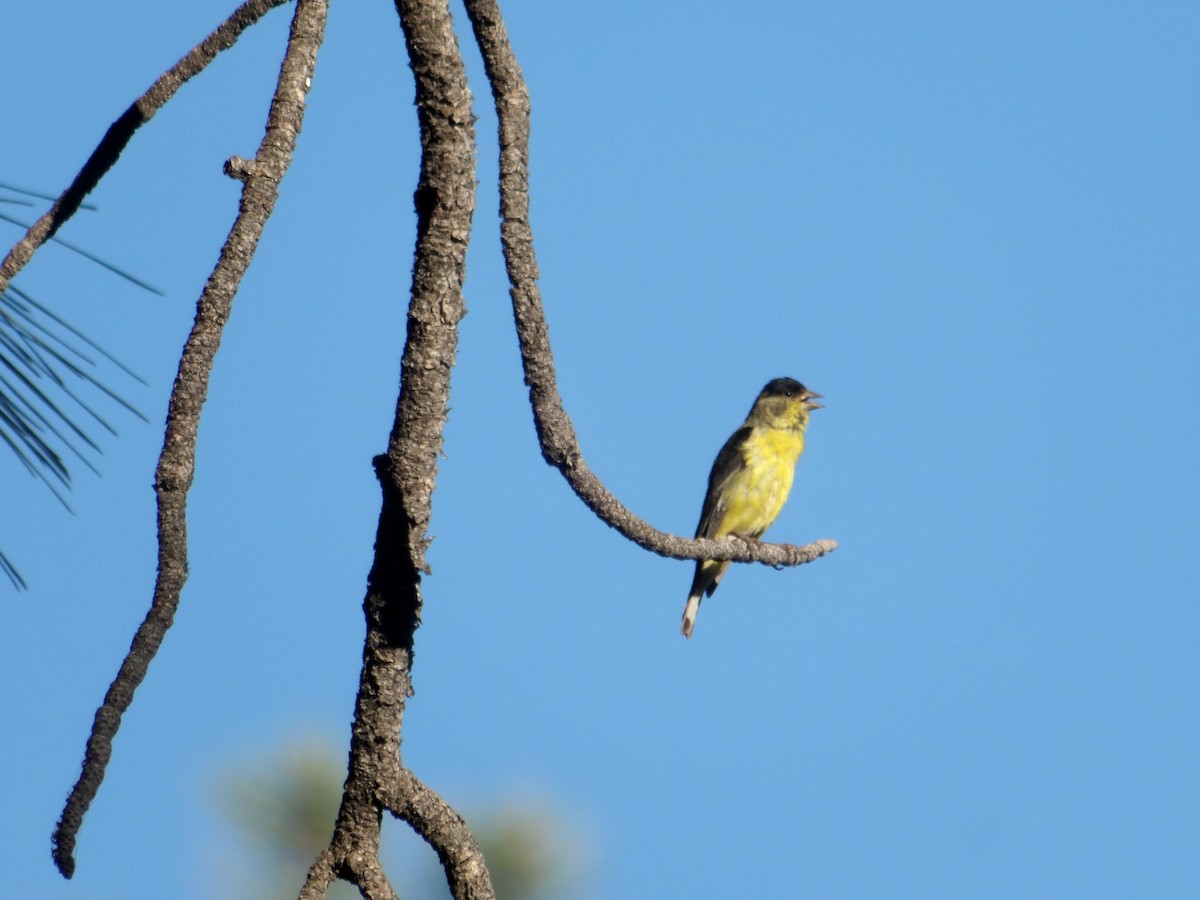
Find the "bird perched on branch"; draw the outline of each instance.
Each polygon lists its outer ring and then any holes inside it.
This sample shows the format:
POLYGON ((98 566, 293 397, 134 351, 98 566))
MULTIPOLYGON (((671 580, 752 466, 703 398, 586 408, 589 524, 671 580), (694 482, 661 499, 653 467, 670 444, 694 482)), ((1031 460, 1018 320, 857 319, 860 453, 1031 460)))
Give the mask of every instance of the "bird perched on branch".
MULTIPOLYGON (((750 543, 756 542, 779 514, 790 492, 796 464, 804 449, 805 432, 811 411, 824 405, 814 401, 822 397, 792 378, 776 378, 762 389, 744 423, 726 442, 716 457, 709 477, 708 488, 695 537, 717 539, 732 535, 750 543)), ((702 596, 711 596, 731 563, 727 561, 699 560, 697 564, 691 589, 683 615, 681 634, 690 639, 702 596)))

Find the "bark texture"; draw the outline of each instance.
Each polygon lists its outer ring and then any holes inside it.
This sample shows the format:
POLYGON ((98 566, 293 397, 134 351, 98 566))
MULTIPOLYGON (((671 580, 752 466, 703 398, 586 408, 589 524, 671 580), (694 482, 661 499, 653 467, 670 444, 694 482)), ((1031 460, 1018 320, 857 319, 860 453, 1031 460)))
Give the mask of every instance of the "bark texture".
POLYGON ((410 824, 436 851, 456 900, 491 900, 495 895, 481 851, 461 816, 403 766, 400 737, 406 700, 410 696, 414 635, 421 619, 421 573, 427 573, 428 530, 458 338, 458 324, 465 313, 462 289, 475 199, 474 120, 466 74, 446 0, 395 0, 416 84, 416 99, 423 151, 419 181, 414 197, 417 220, 417 237, 399 395, 387 452, 374 460, 382 491, 382 505, 364 605, 367 630, 352 736, 348 777, 331 844, 316 860, 300 893, 301 900, 317 900, 339 876, 357 885, 365 898, 391 900, 396 896, 379 863, 380 828, 384 809, 410 824))
POLYGON ((151 607, 133 639, 132 646, 96 714, 87 746, 81 775, 69 796, 53 837, 53 859, 64 876, 70 878, 75 869, 74 846, 84 816, 100 787, 120 722, 174 618, 187 574, 187 537, 186 504, 193 477, 199 421, 221 335, 232 309, 232 302, 278 196, 279 184, 290 163, 300 129, 327 16, 327 0, 299 0, 264 136, 252 172, 244 177, 239 213, 198 301, 195 323, 185 343, 169 403, 164 443, 155 478, 158 507, 158 573, 151 607))

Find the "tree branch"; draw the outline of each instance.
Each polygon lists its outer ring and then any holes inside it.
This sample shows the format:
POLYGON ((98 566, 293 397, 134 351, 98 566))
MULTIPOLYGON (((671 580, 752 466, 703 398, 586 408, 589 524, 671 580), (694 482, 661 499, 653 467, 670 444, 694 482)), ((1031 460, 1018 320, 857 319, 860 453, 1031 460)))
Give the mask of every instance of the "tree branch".
POLYGON ((778 567, 806 564, 835 550, 836 541, 822 540, 799 547, 785 544, 751 543, 732 539, 685 539, 653 528, 614 497, 584 461, 578 438, 558 392, 549 334, 537 280, 539 276, 529 214, 529 147, 531 106, 527 87, 510 44, 496 0, 465 0, 465 5, 486 68, 499 122, 501 235, 524 373, 543 459, 560 471, 579 498, 604 522, 645 549, 671 558, 755 561, 778 567))
POLYGON ((382 504, 364 606, 367 630, 351 743, 348 776, 331 843, 311 867, 300 900, 320 899, 335 876, 357 885, 365 897, 391 899, 395 896, 379 864, 380 827, 384 808, 409 822, 434 848, 442 862, 451 891, 457 900, 492 900, 495 896, 482 854, 461 817, 403 767, 399 745, 404 711, 411 689, 414 634, 422 614, 421 574, 429 572, 425 557, 438 459, 443 443, 452 368, 456 358, 459 322, 465 313, 462 287, 475 198, 474 133, 470 91, 447 0, 395 0, 416 84, 416 100, 423 152, 414 203, 417 215, 417 237, 399 395, 387 452, 373 460, 382 491, 382 504))
POLYGON ((452 894, 459 900, 492 900, 495 896, 482 853, 463 818, 435 792, 420 782, 409 770, 404 769, 393 796, 388 801, 388 809, 399 818, 406 822, 435 849, 446 874, 452 894))
POLYGON ((206 38, 169 69, 113 123, 69 187, 13 247, 0 265, 0 292, 6 289, 11 280, 28 262, 37 250, 57 232, 74 214, 87 196, 116 162, 135 132, 172 98, 183 84, 201 71, 222 51, 232 46, 244 31, 271 9, 287 0, 247 0, 206 38))
POLYGON ((73 851, 79 826, 101 783, 120 721, 173 620, 187 572, 186 500, 193 476, 199 420, 222 331, 231 311, 232 301, 276 201, 281 180, 291 162, 326 21, 327 0, 298 0, 276 90, 269 110, 266 132, 257 153, 255 172, 244 180, 239 212, 198 302, 195 323, 185 343, 169 404, 163 450, 157 467, 155 484, 158 506, 158 576, 150 609, 136 633, 131 648, 97 712, 85 754, 82 773, 70 795, 53 837, 55 863, 65 877, 70 878, 75 866, 73 851))

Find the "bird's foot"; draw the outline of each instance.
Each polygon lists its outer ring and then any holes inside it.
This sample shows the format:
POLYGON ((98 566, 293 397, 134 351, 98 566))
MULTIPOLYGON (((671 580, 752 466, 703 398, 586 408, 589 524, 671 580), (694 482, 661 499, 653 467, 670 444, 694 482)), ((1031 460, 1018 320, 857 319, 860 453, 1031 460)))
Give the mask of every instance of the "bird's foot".
POLYGON ((746 545, 749 550, 753 551, 756 555, 761 551, 762 543, 758 538, 749 535, 737 533, 729 535, 741 541, 746 545))

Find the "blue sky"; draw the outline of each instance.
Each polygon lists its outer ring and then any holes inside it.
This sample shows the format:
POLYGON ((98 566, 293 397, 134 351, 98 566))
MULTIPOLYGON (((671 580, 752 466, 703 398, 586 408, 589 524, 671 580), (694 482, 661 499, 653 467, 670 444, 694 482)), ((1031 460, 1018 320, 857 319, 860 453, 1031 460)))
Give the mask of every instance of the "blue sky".
MULTIPOLYGON (((561 389, 589 463, 625 503, 661 529, 692 532, 711 459, 767 379, 790 374, 824 394, 790 503, 768 536, 795 543, 834 537, 838 553, 795 571, 737 566, 702 609, 693 641, 677 636, 690 566, 646 554, 594 519, 539 457, 524 392, 496 235, 494 116, 473 50, 481 184, 457 367, 404 749, 407 764, 466 812, 495 798, 545 797, 586 836, 587 862, 578 897, 1179 897, 1200 895, 1198 439, 1200 236, 1200 10, 1193 3, 760 4, 736 15, 718 4, 514 2, 503 7, 534 101, 533 221, 561 389)), ((76 880, 62 883, 49 862, 49 833, 76 773, 92 715, 149 601, 154 575, 152 475, 174 366, 199 292, 235 212, 238 186, 219 173, 224 158, 256 148, 291 10, 275 11, 145 128, 64 235, 165 290, 151 297, 54 247, 17 280, 139 371, 146 388, 109 373, 152 423, 117 412, 98 480, 79 468, 70 516, 12 460, 0 460, 4 505, 0 542, 32 587, 3 597, 3 858, 13 897, 134 898, 229 895, 215 876, 234 849, 211 796, 222 771, 318 733, 344 747, 358 674, 362 596, 379 502, 369 459, 384 448, 395 394, 412 248, 416 144, 411 82, 390 4, 334 4, 297 158, 226 332, 203 422, 190 513, 191 575, 176 624, 122 728, 106 781, 81 833, 76 880)), ((8 87, 0 180, 57 193, 126 105, 233 7, 213 0, 181 6, 33 4, 8 21, 0 81, 8 87)))

